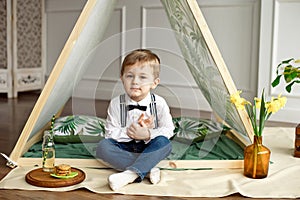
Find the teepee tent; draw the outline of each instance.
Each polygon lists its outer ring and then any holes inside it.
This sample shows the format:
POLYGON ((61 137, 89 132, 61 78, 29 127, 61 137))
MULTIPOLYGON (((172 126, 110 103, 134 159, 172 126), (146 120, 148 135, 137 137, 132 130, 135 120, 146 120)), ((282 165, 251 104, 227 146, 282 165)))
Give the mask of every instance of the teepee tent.
MULTIPOLYGON (((50 122, 52 115, 60 112, 60 111, 71 96, 74 89, 82 77, 89 64, 86 59, 96 46, 100 43, 110 19, 111 14, 115 5, 115 0, 88 0, 53 69, 38 100, 37 101, 9 158, 10 160, 19 165, 41 165, 41 158, 26 158, 22 157, 23 153, 33 144, 41 139, 43 131, 50 126, 50 122)), ((220 120, 230 126, 233 130, 233 134, 240 142, 245 144, 251 140, 253 134, 250 123, 244 112, 236 109, 229 101, 229 96, 237 91, 220 53, 197 4, 196 0, 173 1, 165 0, 161 0, 164 6, 172 27, 173 28, 183 55, 192 74, 201 91, 220 120)), ((222 160, 208 161, 204 160, 182 161, 162 161, 162 165, 174 166, 182 168, 188 168, 192 166, 197 168, 218 167, 232 168, 233 167, 242 167, 242 160, 222 160)), ((67 163, 78 166, 103 166, 102 163, 94 159, 62 159, 56 158, 56 163, 67 163)))

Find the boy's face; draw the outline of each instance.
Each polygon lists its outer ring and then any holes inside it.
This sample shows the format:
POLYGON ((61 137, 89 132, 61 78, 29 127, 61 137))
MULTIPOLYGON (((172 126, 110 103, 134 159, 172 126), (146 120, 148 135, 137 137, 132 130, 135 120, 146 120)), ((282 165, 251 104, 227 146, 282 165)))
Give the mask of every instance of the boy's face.
POLYGON ((155 89, 156 87, 159 83, 159 78, 155 78, 153 74, 153 68, 148 65, 150 64, 146 63, 142 63, 138 62, 130 66, 126 66, 126 67, 122 76, 121 77, 122 83, 123 81, 124 88, 129 97, 135 101, 139 101, 145 98, 151 89, 155 89))

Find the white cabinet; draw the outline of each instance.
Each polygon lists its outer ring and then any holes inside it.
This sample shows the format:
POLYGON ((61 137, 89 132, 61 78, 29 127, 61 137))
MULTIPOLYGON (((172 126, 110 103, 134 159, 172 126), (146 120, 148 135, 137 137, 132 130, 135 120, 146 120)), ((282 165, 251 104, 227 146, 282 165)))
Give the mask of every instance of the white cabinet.
POLYGON ((11 55, 12 43, 11 45, 12 38, 11 31, 12 27, 11 20, 11 14, 12 8, 11 1, 7 0, 1 0, 0 3, 0 57, 0 92, 3 93, 7 93, 8 97, 12 97, 13 94, 12 89, 12 59, 11 55))
POLYGON ((12 97, 17 97, 18 92, 24 91, 41 89, 44 85, 44 70, 45 66, 44 61, 43 29, 44 1, 42 0, 38 1, 34 0, 1 0, 1 11, 3 15, 1 13, 1 30, 7 30, 2 32, 0 45, 1 51, 1 55, 0 88, 0 92, 6 92, 9 98, 12 97))

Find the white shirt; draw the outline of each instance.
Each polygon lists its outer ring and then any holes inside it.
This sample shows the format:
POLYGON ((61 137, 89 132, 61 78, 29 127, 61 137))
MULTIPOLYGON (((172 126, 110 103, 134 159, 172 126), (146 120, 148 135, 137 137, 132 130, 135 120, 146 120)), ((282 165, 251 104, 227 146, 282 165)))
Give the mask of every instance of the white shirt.
MULTIPOLYGON (((147 106, 147 110, 143 111, 136 109, 131 110, 127 112, 126 127, 121 127, 120 110, 120 97, 118 96, 112 99, 108 108, 108 110, 105 128, 106 132, 105 134, 105 138, 111 138, 119 142, 128 142, 132 140, 126 133, 128 128, 132 123, 136 123, 141 114, 143 113, 145 114, 145 118, 149 118, 151 115, 150 110, 151 94, 149 93, 144 99, 138 102, 133 101, 128 95, 125 95, 125 99, 126 105, 130 105, 130 104, 134 105, 147 106)), ((168 138, 173 136, 174 125, 172 119, 169 108, 165 100, 161 97, 155 94, 155 98, 157 113, 158 123, 158 127, 155 129, 149 129, 150 133, 150 138, 152 139, 158 136, 164 136, 168 138)))

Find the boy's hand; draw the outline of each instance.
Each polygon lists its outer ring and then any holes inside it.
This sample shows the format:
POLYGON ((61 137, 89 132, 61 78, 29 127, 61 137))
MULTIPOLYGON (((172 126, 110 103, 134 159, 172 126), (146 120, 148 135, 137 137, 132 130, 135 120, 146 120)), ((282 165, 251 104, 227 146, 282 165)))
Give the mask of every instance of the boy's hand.
POLYGON ((149 118, 145 119, 144 118, 144 114, 142 113, 138 120, 138 124, 143 127, 146 127, 150 129, 150 128, 154 128, 154 124, 153 122, 154 120, 153 121, 154 118, 152 114, 149 118))
POLYGON ((144 127, 138 124, 133 123, 133 124, 130 125, 130 127, 128 127, 127 131, 127 135, 131 138, 137 140, 149 140, 150 138, 150 133, 148 127, 144 127))
POLYGON ((153 117, 153 116, 150 117, 146 119, 144 119, 144 113, 142 113, 138 120, 138 124, 133 123, 127 130, 127 135, 131 138, 137 140, 150 140, 150 134, 149 130, 150 128, 154 128, 153 117))

